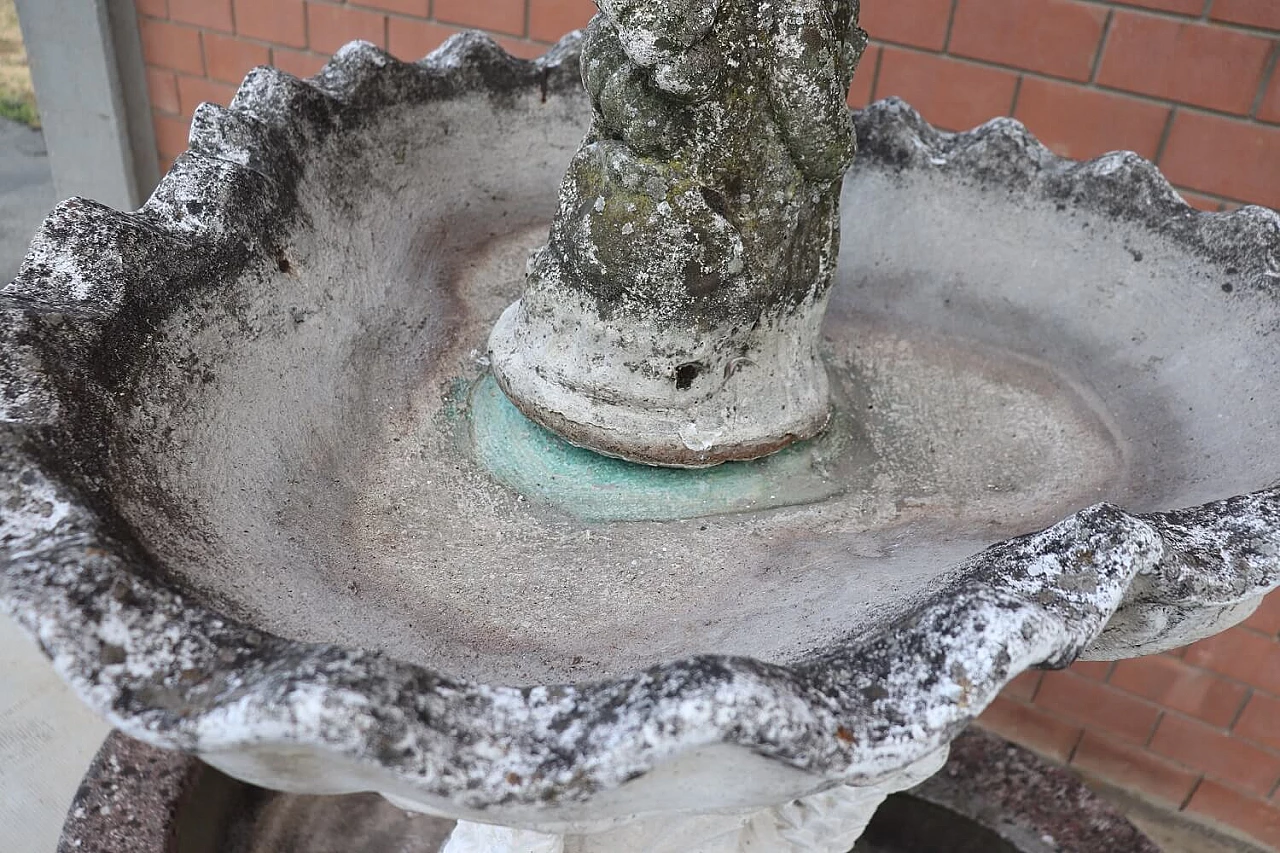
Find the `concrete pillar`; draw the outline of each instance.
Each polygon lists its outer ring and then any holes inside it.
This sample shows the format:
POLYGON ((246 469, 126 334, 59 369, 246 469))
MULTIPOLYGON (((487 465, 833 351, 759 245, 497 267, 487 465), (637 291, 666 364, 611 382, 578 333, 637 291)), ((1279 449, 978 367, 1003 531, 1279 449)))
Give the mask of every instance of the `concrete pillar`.
POLYGON ((19 20, 30 64, 57 197, 84 196, 121 209, 138 208, 160 177, 135 10, 132 0, 17 0, 19 20))

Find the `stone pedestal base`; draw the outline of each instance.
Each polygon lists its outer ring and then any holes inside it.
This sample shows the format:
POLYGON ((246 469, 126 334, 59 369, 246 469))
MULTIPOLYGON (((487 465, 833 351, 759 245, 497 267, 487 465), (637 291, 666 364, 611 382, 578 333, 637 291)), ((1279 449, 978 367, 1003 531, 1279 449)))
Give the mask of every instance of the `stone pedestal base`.
POLYGON ((489 343, 493 372, 504 391, 526 416, 580 446, 634 462, 672 467, 698 468, 761 457, 820 432, 829 420, 829 385, 816 343, 827 299, 812 300, 747 332, 649 324, 615 324, 602 321, 589 306, 563 296, 552 314, 528 311, 522 302, 509 306, 495 326, 489 343))

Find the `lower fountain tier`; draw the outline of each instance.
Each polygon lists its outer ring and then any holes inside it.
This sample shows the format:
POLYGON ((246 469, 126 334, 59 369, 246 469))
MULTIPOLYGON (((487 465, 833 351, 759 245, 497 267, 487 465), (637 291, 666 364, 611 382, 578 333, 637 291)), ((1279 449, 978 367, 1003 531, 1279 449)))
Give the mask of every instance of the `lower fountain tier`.
MULTIPOLYGON (((454 821, 406 812, 373 794, 322 797, 271 792, 233 780, 189 756, 157 750, 116 733, 108 737, 77 793, 57 853, 192 853, 209 849, 225 853, 438 853, 454 827, 454 821)), ((954 742, 950 759, 939 774, 912 791, 889 797, 851 853, 933 853, 945 837, 948 850, 978 853, 1156 853, 1157 847, 1067 770, 1050 766, 1030 752, 971 729, 954 742)))

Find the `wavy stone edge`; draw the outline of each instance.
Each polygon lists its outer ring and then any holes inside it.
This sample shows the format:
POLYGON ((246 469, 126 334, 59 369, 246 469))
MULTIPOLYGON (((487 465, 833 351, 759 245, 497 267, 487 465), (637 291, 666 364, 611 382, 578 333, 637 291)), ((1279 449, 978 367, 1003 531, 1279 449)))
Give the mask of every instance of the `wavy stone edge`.
MULTIPOLYGON (((92 460, 66 442, 68 434, 92 435, 97 421, 58 398, 63 383, 78 381, 108 397, 124 383, 96 350, 126 308, 161 316, 185 290, 229 279, 252 264, 271 263, 296 217, 297 176, 311 150, 382 108, 484 92, 497 99, 519 91, 570 96, 576 91, 576 40, 572 37, 535 63, 515 60, 479 34, 462 34, 418 64, 403 63, 365 43, 348 44, 318 76, 305 82, 269 68, 252 71, 228 110, 205 104, 192 121, 191 144, 142 210, 126 215, 78 198, 63 203, 49 216, 0 306, 0 605, 27 629, 82 698, 125 733, 157 746, 222 756, 260 746, 304 747, 348 774, 329 791, 376 789, 427 798, 463 817, 527 807, 525 814, 585 803, 698 746, 728 744, 817 777, 813 784, 871 784, 941 749, 1017 674, 1034 665, 1065 666, 1082 654, 1103 657, 1150 652, 1213 633, 1244 617, 1280 579, 1280 490, 1273 489, 1174 512, 1135 516, 1101 503, 1040 532, 998 544, 965 562, 948 589, 876 636, 849 638, 792 667, 714 655, 685 659, 599 684, 516 688, 466 683, 374 653, 328 645, 304 645, 262 633, 183 599, 136 550, 106 500, 92 460)), ((875 104, 856 116, 863 149, 857 168, 934 169, 994 188, 1052 198, 1146 225, 1199 252, 1240 280, 1273 291, 1280 277, 1280 216, 1260 208, 1205 215, 1186 206, 1151 164, 1124 152, 1077 165, 1055 157, 1014 120, 998 119, 965 134, 938 133, 900 100, 875 104)), ((319 792, 323 786, 305 770, 279 769, 271 784, 319 792)))

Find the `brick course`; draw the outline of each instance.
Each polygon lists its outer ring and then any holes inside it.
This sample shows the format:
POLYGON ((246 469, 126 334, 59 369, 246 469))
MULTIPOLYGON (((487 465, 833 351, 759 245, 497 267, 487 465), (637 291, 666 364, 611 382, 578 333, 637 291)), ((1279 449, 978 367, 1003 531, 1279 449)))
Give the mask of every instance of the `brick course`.
POLYGON ((874 98, 898 96, 915 105, 939 127, 949 130, 968 129, 994 116, 1008 113, 1012 108, 1018 80, 1013 72, 932 53, 885 46, 882 50, 874 98))
MULTIPOLYGON (((1217 193, 1246 202, 1280 208, 1280 128, 1218 116, 1180 111, 1175 119, 1161 165, 1171 181, 1204 192, 1217 193)), ((1268 675, 1272 689, 1280 688, 1280 667, 1268 675)))
POLYGON ((412 17, 427 18, 430 14, 430 0, 351 0, 351 5, 385 12, 390 12, 412 17))
POLYGON ((1205 8, 1205 0, 1118 0, 1112 5, 1134 7, 1175 13, 1186 16, 1200 16, 1205 8))
POLYGON ((309 46, 316 52, 331 54, 348 42, 357 39, 367 41, 385 49, 387 45, 387 16, 381 13, 350 6, 340 6, 309 2, 305 6, 309 46))
POLYGON ((1173 109, 1167 105, 1054 80, 1031 77, 1023 80, 1013 115, 1025 124, 1045 144, 1060 155, 1077 159, 1094 157, 1119 147, 1133 150, 1149 159, 1156 157, 1173 109))
MULTIPOLYGON (((1254 202, 1280 208, 1280 0, 864 0, 863 22, 873 38, 848 98, 855 107, 892 94, 903 96, 940 128, 961 131, 997 115, 1014 115, 1064 157, 1085 158, 1116 148, 1129 148, 1157 162, 1191 204, 1212 211, 1254 202)), ((1064 763, 1280 848, 1280 599, 1277 594, 1244 625, 1185 650, 1111 665, 1078 664, 1067 671, 1019 675, 979 722, 1064 763)), ((310 76, 347 39, 366 38, 405 60, 416 60, 468 25, 489 29, 506 50, 527 58, 542 53, 566 31, 584 24, 595 9, 591 0, 193 0, 136 0, 159 152, 166 164, 184 150, 191 112, 202 98, 226 103, 242 76, 257 64, 270 63, 298 76, 310 76)))
POLYGON ((1046 673, 1035 699, 1035 705, 1080 725, 1089 724, 1113 738, 1136 744, 1146 744, 1160 718, 1160 709, 1153 704, 1125 692, 1113 689, 1106 683, 1070 672, 1070 671, 1046 673))
POLYGON ((957 55, 1083 82, 1090 79, 1109 14, 1107 7, 1068 0, 958 0, 953 19, 950 52, 957 55))
POLYGON ((1248 698, 1249 692, 1244 685, 1205 671, 1191 668, 1178 659, 1166 656, 1154 656, 1147 658, 1118 661, 1110 679, 1111 684, 1137 696, 1219 727, 1227 727, 1234 721, 1248 698))
POLYGON ((201 76, 205 73, 201 43, 201 32, 194 28, 151 19, 143 18, 138 25, 145 58, 149 66, 201 76))
POLYGON ((1237 115, 1247 115, 1254 105, 1274 41, 1266 38, 1221 27, 1138 13, 1117 12, 1097 76, 1099 85, 1237 115))
POLYGON ((1271 0, 1215 0, 1211 8, 1211 16, 1213 20, 1233 23, 1265 29, 1280 30, 1280 5, 1271 0))
POLYGON ((1254 631, 1245 626, 1239 626, 1188 647, 1184 659, 1187 663, 1204 668, 1228 677, 1260 688, 1274 695, 1280 695, 1280 658, 1274 637, 1254 631))
POLYGON ((1274 803, 1244 795, 1230 787, 1206 778, 1197 787, 1186 808, 1189 813, 1223 825, 1235 828, 1272 849, 1280 849, 1280 810, 1275 807, 1274 803))
POLYGON ((291 47, 308 47, 305 6, 302 0, 234 0, 233 5, 236 33, 245 37, 291 47))
MULTIPOLYGON (((1196 787, 1199 780, 1195 772, 1134 745, 1119 743, 1093 731, 1086 731, 1071 759, 1072 765, 1081 771, 1125 788, 1140 790, 1148 797, 1175 808, 1180 807, 1196 787)), ((983 724, 990 724, 984 716, 983 724)), ((1034 744, 1026 744, 1031 748, 1036 748, 1034 744)))
POLYGON ((171 21, 223 32, 232 32, 234 28, 232 15, 231 0, 168 0, 168 16, 171 21))
POLYGON ((953 0, 895 0, 891 3, 868 3, 863 6, 861 25, 869 32, 874 33, 877 39, 886 42, 939 51, 944 48, 950 29, 950 10, 953 0))
POLYGON ((1280 758, 1231 735, 1227 732, 1171 713, 1163 715, 1149 744, 1151 751, 1189 767, 1203 769, 1207 775, 1226 782, 1241 790, 1263 797, 1271 794, 1280 778, 1280 758))
POLYGON ((256 66, 271 63, 271 49, 263 45, 230 36, 225 36, 210 32, 204 32, 202 38, 207 74, 210 79, 226 83, 238 85, 244 77, 247 70, 256 66))
POLYGON ((180 110, 185 115, 191 115, 200 104, 206 102, 229 103, 235 92, 236 86, 211 80, 207 78, 177 75, 176 80, 179 97, 180 110))
POLYGON ((1039 708, 1000 695, 991 703, 983 714, 984 725, 999 732, 1005 737, 1027 746, 1041 754, 1060 762, 1069 762, 1077 749, 1085 732, 1082 726, 1061 719, 1039 708))
POLYGON ((525 35, 526 13, 526 0, 485 0, 481 3, 474 0, 434 0, 434 17, 443 22, 456 25, 483 29, 497 33, 519 36, 525 35))
POLYGON ((1237 736, 1274 751, 1280 752, 1280 699, 1258 692, 1254 692, 1232 729, 1237 736))

